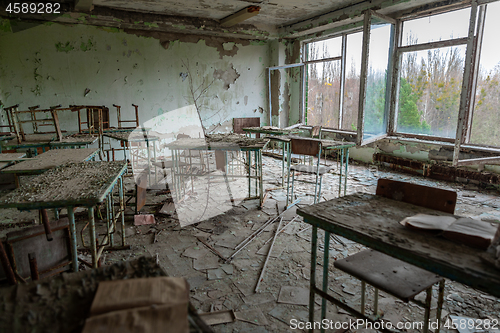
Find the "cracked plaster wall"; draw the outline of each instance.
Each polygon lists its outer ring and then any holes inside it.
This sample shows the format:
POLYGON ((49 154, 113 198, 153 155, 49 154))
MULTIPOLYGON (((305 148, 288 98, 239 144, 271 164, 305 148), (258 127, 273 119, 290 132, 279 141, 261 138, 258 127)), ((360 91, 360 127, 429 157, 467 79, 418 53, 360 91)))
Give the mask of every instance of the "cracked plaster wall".
MULTIPOLYGON (((116 126, 116 112, 112 104, 122 105, 122 119, 131 119, 133 115, 132 103, 139 105, 139 117, 141 123, 161 114, 192 104, 189 75, 194 89, 213 83, 198 100, 205 127, 221 131, 231 130, 231 118, 236 117, 261 117, 264 125, 267 118, 267 86, 265 70, 269 65, 269 47, 267 43, 249 43, 241 44, 216 40, 206 41, 197 37, 182 43, 172 35, 167 43, 164 35, 162 41, 158 38, 139 36, 114 29, 77 25, 44 24, 18 32, 0 31, 0 100, 5 107, 20 103, 20 111, 38 104, 43 108, 59 104, 66 108, 70 104, 93 105, 107 105, 110 109, 111 126, 116 126)), ((78 130, 76 113, 66 111, 59 114, 62 128, 68 130, 78 130)))

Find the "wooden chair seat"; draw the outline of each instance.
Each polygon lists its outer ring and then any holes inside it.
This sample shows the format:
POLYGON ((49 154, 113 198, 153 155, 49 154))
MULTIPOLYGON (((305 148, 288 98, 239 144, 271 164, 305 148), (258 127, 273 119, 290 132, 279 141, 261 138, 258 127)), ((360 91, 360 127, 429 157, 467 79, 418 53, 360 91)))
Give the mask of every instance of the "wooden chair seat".
MULTIPOLYGON (((317 166, 315 165, 296 164, 298 165, 292 165, 290 166, 290 170, 306 173, 316 174, 317 170, 317 166)), ((322 166, 319 167, 318 175, 323 175, 333 169, 331 168, 333 167, 322 166)))
POLYGON ((341 260, 335 261, 334 266, 339 269, 365 282, 406 302, 408 302, 418 294, 444 279, 440 276, 374 250, 365 250, 341 260))

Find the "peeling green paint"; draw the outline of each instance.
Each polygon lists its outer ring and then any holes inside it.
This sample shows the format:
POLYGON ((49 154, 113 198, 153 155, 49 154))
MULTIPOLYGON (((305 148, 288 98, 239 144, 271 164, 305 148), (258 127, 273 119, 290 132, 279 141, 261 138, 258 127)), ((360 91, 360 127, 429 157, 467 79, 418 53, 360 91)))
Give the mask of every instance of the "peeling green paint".
POLYGON ((122 19, 114 18, 113 17, 113 21, 121 23, 119 22, 123 22, 123 20, 122 19))
POLYGON ((94 46, 94 45, 91 39, 88 39, 87 43, 82 42, 80 46, 80 49, 85 52, 91 50, 94 46))
POLYGON ((95 15, 90 15, 91 18, 97 18, 97 16, 95 15))
POLYGON ((3 32, 11 32, 11 28, 10 21, 9 19, 1 19, 0 17, 0 31, 3 32))
POLYGON ((267 41, 263 41, 259 40, 260 41, 252 41, 251 40, 250 45, 260 45, 258 46, 266 45, 267 43, 267 41))
POLYGON ((187 28, 183 25, 172 25, 172 27, 177 28, 183 30, 187 28))
POLYGON ((69 41, 64 44, 60 42, 56 44, 55 45, 57 52, 65 52, 67 53, 75 49, 74 48, 74 47, 69 41))
POLYGON ((148 26, 149 27, 159 28, 158 24, 156 23, 145 22, 144 25, 148 26))
POLYGON ((139 21, 134 21, 134 24, 137 25, 141 24, 143 22, 139 21))

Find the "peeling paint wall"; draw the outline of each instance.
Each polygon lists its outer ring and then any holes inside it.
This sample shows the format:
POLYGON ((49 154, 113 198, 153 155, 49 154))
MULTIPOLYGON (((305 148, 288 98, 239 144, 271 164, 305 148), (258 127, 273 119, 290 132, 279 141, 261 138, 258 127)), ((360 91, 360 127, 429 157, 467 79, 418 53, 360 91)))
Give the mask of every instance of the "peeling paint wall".
MULTIPOLYGON (((50 23, 13 33, 5 29, 0 32, 0 101, 6 106, 20 104, 21 110, 37 104, 44 108, 59 104, 105 105, 110 108, 111 126, 117 126, 116 112, 112 104, 122 105, 122 119, 131 119, 134 113, 132 103, 139 105, 140 119, 141 124, 156 116, 196 103, 200 111, 205 127, 218 131, 231 131, 231 119, 235 117, 261 117, 264 124, 268 116, 266 69, 269 65, 269 45, 265 43, 252 43, 248 41, 242 44, 221 39, 193 37, 189 39, 184 35, 139 36, 134 33, 82 25, 70 26, 50 23)), ((59 115, 62 128, 66 130, 78 130, 76 113, 67 110, 59 115)))

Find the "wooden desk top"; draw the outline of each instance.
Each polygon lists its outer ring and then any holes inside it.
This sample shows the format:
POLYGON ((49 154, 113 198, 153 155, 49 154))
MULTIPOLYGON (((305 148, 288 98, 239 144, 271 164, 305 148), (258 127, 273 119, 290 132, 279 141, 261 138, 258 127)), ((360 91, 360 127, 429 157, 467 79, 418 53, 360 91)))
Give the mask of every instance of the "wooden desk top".
POLYGON ((188 149, 211 150, 259 150, 264 148, 268 143, 270 139, 260 138, 249 138, 243 135, 235 134, 216 134, 205 137, 207 139, 199 138, 185 138, 179 139, 167 145, 171 149, 188 149))
POLYGON ((32 209, 48 208, 73 207, 79 206, 90 207, 103 202, 105 198, 119 178, 125 172, 127 165, 125 161, 102 162, 103 161, 86 161, 88 162, 72 163, 49 170, 44 173, 33 178, 30 182, 25 184, 0 198, 0 208, 9 208, 32 209))
POLYGON ((270 126, 265 126, 261 127, 246 127, 241 129, 244 131, 250 133, 275 134, 273 135, 283 135, 295 133, 299 133, 302 131, 298 128, 292 129, 283 129, 278 127, 270 126))
POLYGON ((98 138, 99 137, 95 135, 83 134, 74 134, 72 135, 64 136, 60 142, 56 139, 50 142, 49 146, 68 146, 83 145, 92 144, 96 142, 98 138))
POLYGON ((17 161, 21 160, 26 157, 26 153, 0 153, 0 162, 10 162, 17 161))
POLYGON ((305 139, 310 140, 317 141, 322 143, 322 149, 337 149, 354 147, 355 143, 352 142, 338 141, 327 139, 322 139, 303 137, 305 136, 294 135, 286 134, 288 135, 274 136, 267 136, 265 137, 271 140, 286 142, 290 142, 293 139, 305 139))
POLYGON ((158 141, 160 137, 156 136, 147 134, 145 135, 133 132, 113 132, 109 133, 103 133, 103 136, 126 142, 139 142, 154 141, 158 141))
POLYGON ((82 162, 90 159, 99 152, 97 148, 91 148, 87 149, 81 148, 83 149, 56 149, 50 150, 35 157, 21 162, 6 168, 1 171, 6 173, 27 174, 33 174, 40 173, 46 170, 68 163, 82 162))
POLYGON ((440 275, 483 291, 500 298, 500 271, 485 263, 479 256, 489 255, 484 251, 449 241, 443 238, 407 228, 398 223, 405 218, 420 213, 434 215, 451 215, 445 213, 369 194, 362 194, 358 193, 298 209, 297 214, 304 217, 304 221, 321 229, 331 232, 440 275))

